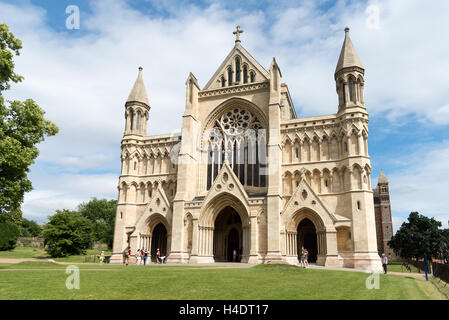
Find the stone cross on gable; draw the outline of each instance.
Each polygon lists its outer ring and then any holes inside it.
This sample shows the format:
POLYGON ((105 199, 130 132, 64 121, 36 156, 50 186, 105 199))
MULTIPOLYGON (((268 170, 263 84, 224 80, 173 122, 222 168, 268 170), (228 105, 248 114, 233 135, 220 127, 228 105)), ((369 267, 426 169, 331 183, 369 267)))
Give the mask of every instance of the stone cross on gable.
POLYGON ((237 25, 236 29, 237 30, 232 33, 235 35, 236 35, 236 41, 235 39, 236 44, 238 42, 240 42, 240 33, 243 33, 244 31, 245 30, 241 30, 239 25, 238 27, 237 25))

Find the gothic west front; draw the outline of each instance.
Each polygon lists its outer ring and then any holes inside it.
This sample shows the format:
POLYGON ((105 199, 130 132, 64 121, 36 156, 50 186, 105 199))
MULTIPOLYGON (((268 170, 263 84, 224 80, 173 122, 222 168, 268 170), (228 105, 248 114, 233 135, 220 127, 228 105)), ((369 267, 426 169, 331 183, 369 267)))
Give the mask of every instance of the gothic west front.
POLYGON ((299 250, 303 247, 309 251, 309 261, 318 265, 373 270, 382 270, 378 253, 373 195, 370 178, 372 169, 368 152, 368 126, 369 118, 363 95, 365 70, 353 46, 347 28, 334 76, 336 87, 336 114, 303 118, 297 116, 287 84, 283 83, 281 70, 274 58, 267 70, 241 45, 240 35, 243 31, 238 27, 235 33, 235 45, 203 89, 191 72, 186 81, 186 100, 181 133, 152 136, 145 135, 150 114, 150 104, 143 81, 141 68, 125 106, 125 130, 121 145, 122 169, 118 185, 119 194, 112 256, 111 263, 122 263, 123 253, 129 246, 133 254, 138 249, 147 249, 154 261, 157 248, 166 256, 168 263, 211 263, 237 260, 248 263, 298 263, 299 250))

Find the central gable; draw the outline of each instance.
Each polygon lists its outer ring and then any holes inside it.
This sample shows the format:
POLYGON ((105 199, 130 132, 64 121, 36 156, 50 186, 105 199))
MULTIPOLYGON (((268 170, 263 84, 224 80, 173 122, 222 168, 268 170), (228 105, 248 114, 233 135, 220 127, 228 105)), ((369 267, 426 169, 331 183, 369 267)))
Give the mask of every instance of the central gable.
POLYGON ((325 205, 313 190, 307 182, 305 178, 305 172, 304 167, 301 171, 302 178, 299 184, 296 188, 281 214, 281 215, 286 226, 290 227, 292 230, 292 225, 294 214, 301 210, 305 208, 309 208, 313 211, 318 215, 325 227, 333 226, 337 219, 328 209, 325 205))
POLYGON ((227 56, 209 81, 203 89, 203 90, 216 89, 229 86, 228 77, 230 70, 232 77, 232 81, 231 85, 244 84, 244 68, 246 68, 247 76, 248 79, 246 83, 259 82, 263 82, 270 79, 270 74, 259 62, 258 63, 238 41, 235 46, 227 56), (236 81, 236 61, 239 60, 240 66, 240 81, 236 81), (223 85, 222 81, 224 81, 224 87, 223 85))

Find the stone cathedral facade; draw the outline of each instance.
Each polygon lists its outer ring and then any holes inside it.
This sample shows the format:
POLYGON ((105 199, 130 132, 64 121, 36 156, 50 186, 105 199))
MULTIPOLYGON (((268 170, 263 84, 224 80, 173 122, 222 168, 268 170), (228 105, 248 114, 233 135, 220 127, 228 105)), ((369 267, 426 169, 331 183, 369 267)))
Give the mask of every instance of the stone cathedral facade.
POLYGON ((345 28, 345 37, 334 75, 336 86, 336 114, 303 118, 297 117, 287 84, 283 83, 281 71, 274 57, 269 69, 265 69, 241 44, 240 35, 243 31, 237 26, 235 45, 203 89, 193 74, 189 75, 186 82, 186 98, 180 135, 146 136, 147 123, 150 116, 150 103, 143 83, 141 67, 137 79, 125 105, 126 128, 122 141, 122 169, 118 185, 119 193, 113 250, 112 263, 122 263, 122 252, 129 246, 133 253, 140 248, 148 249, 153 261, 158 247, 169 263, 211 263, 221 261, 237 261, 251 263, 298 263, 298 252, 303 246, 309 250, 309 261, 320 265, 377 270, 381 269, 377 243, 370 160, 368 152, 368 114, 364 101, 364 69, 349 36, 349 29, 345 28))

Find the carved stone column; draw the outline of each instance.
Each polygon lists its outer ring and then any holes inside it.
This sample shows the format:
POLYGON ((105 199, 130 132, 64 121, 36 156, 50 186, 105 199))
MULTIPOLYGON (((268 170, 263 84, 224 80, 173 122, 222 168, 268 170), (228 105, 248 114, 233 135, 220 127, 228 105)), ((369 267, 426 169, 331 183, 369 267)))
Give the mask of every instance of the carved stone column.
POLYGON ((349 179, 349 184, 348 188, 349 187, 348 191, 351 191, 353 188, 353 171, 352 169, 348 169, 349 179))
POLYGON ((194 219, 196 218, 192 219, 192 247, 190 260, 192 260, 193 255, 194 256, 198 256, 198 240, 199 242, 198 235, 198 219, 194 219))
POLYGON ((250 217, 250 224, 249 228, 250 234, 250 246, 248 263, 254 263, 254 264, 258 263, 258 232, 257 217, 258 216, 254 215, 250 217))
POLYGON ((343 91, 345 96, 345 107, 347 107, 348 106, 350 101, 348 86, 348 82, 343 82, 343 89, 344 87, 343 91))
POLYGON ((357 136, 358 146, 358 155, 362 155, 363 154, 362 151, 364 149, 363 140, 363 136, 360 132, 357 136))

